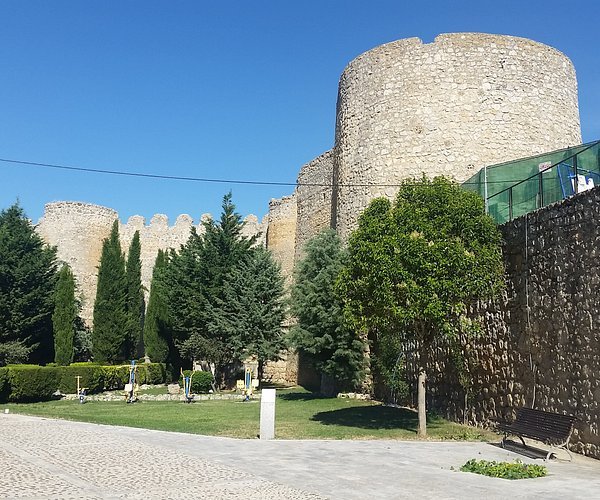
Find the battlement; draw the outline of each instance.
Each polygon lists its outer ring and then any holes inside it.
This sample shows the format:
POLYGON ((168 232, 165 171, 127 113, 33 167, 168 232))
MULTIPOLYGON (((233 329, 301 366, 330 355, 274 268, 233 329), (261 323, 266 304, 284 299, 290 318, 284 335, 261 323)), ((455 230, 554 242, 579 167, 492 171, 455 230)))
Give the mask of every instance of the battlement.
MULTIPOLYGON (((120 222, 116 210, 102 206, 83 202, 61 201, 46 204, 43 216, 36 226, 36 230, 47 243, 57 247, 58 259, 69 264, 75 276, 79 293, 83 296, 82 317, 91 325, 97 282, 97 269, 100 259, 103 240, 109 236, 114 222, 119 220, 119 234, 123 252, 127 252, 135 231, 139 232, 141 248, 142 284, 147 295, 150 290, 153 266, 159 250, 177 249, 188 241, 192 226, 201 234, 204 230, 202 222, 213 218, 209 213, 202 214, 197 225, 189 214, 180 214, 173 225, 169 225, 169 218, 163 214, 155 214, 147 225, 144 216, 136 215, 132 216, 124 223, 120 222)), ((245 219, 243 234, 248 237, 259 235, 259 243, 263 243, 266 230, 266 219, 262 224, 255 215, 248 215, 245 219)))

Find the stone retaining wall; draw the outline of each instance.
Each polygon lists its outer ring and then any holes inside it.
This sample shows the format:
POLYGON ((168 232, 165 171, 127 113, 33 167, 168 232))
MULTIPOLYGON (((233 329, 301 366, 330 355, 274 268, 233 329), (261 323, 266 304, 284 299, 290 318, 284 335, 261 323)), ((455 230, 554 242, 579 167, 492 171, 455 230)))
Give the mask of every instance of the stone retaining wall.
MULTIPOLYGON (((473 344, 474 383, 468 403, 466 418, 474 424, 485 424, 493 419, 511 418, 516 407, 524 406, 554 412, 575 415, 578 419, 572 440, 574 451, 600 459, 600 278, 600 187, 516 219, 501 226, 505 242, 504 251, 508 280, 505 296, 499 303, 482 306, 477 312, 484 320, 485 339, 473 344)), ((464 392, 453 383, 452 369, 438 359, 429 375, 429 404, 455 418, 463 419, 464 392)))

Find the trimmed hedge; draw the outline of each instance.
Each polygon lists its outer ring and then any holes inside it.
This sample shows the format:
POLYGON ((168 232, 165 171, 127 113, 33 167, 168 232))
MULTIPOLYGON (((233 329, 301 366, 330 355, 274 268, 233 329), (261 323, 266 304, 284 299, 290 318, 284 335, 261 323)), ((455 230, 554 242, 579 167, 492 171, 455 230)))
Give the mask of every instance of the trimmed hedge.
MULTIPOLYGON (((94 363, 74 363, 68 366, 11 365, 0 368, 0 401, 21 402, 30 402, 51 399, 53 394, 58 390, 63 394, 75 394, 77 387, 76 377, 80 376, 80 387, 86 388, 88 393, 94 393, 109 390, 123 389, 124 385, 129 382, 129 365, 115 366, 105 366, 94 363)), ((167 376, 166 365, 157 363, 137 364, 137 384, 156 384, 165 383, 167 376)))
MULTIPOLYGON (((192 378, 192 393, 208 393, 212 387, 212 383, 214 378, 211 372, 203 371, 194 371, 192 378)), ((183 371, 184 377, 189 377, 193 371, 188 370, 183 371)), ((183 377, 180 377, 179 384, 183 389, 183 377)))
POLYGON ((9 392, 8 375, 9 371, 8 367, 0 367, 0 402, 6 401, 9 392))
POLYGON ((51 399, 58 387, 60 378, 59 368, 55 367, 43 367, 36 365, 8 365, 8 377, 10 392, 7 399, 12 402, 30 402, 51 399))
POLYGON ((79 365, 77 366, 72 365, 59 368, 60 372, 60 382, 58 388, 62 394, 73 394, 77 393, 77 382, 76 377, 80 375, 80 388, 86 388, 86 393, 92 393, 101 392, 104 388, 104 367, 97 365, 79 365))

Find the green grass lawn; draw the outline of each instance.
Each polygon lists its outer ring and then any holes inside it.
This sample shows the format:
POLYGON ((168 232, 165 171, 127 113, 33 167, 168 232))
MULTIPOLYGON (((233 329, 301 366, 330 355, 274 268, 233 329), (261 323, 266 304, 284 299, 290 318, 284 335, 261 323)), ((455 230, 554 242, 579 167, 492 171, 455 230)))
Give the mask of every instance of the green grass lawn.
MULTIPOLYGON (((246 402, 226 400, 214 400, 197 402, 190 404, 172 401, 141 401, 129 405, 124 402, 109 402, 89 401, 82 405, 75 401, 62 400, 27 404, 5 404, 0 408, 8 408, 14 413, 80 421, 200 434, 241 438, 256 438, 259 432, 259 401, 246 402)), ((386 407, 375 402, 321 397, 299 389, 279 390, 276 405, 276 437, 282 439, 416 439, 417 417, 415 412, 405 409, 386 407)), ((431 417, 428 421, 428 434, 430 439, 454 439, 485 440, 496 438, 492 433, 450 422, 438 417, 431 417)))

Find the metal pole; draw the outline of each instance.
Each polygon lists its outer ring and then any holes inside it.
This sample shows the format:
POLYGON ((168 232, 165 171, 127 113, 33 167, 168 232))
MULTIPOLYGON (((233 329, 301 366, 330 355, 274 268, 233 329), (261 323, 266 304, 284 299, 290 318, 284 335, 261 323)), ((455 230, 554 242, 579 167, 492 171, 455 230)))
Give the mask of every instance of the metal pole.
POLYGON ((512 221, 513 219, 513 196, 512 187, 510 187, 509 190, 509 221, 512 221))
POLYGON ((576 154, 574 157, 573 155, 573 165, 575 177, 574 180, 574 191, 576 195, 578 192, 578 159, 576 154))
POLYGON ((544 206, 543 182, 543 173, 541 172, 539 173, 538 188, 538 202, 539 204, 538 209, 544 206))
POLYGON ((489 205, 488 194, 487 173, 487 166, 484 166, 484 190, 485 210, 486 214, 489 214, 489 205))

